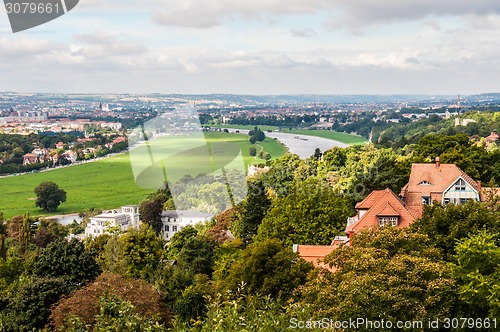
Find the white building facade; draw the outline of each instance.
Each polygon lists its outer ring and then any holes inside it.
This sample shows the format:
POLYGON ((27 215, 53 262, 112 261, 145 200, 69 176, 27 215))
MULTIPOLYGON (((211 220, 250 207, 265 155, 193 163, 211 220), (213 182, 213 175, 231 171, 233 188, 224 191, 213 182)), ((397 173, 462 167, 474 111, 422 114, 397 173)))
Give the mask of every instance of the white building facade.
POLYGON ((137 228, 139 227, 139 206, 133 205, 120 207, 121 209, 106 211, 99 215, 90 218, 90 220, 85 230, 85 236, 96 237, 100 235, 108 233, 108 229, 117 227, 124 232, 130 227, 137 228))
POLYGON ((198 211, 180 210, 165 210, 162 214, 162 229, 163 237, 166 241, 170 241, 175 233, 179 231, 184 227, 189 225, 193 226, 199 223, 203 223, 207 221, 210 221, 213 216, 212 214, 197 212, 198 211))

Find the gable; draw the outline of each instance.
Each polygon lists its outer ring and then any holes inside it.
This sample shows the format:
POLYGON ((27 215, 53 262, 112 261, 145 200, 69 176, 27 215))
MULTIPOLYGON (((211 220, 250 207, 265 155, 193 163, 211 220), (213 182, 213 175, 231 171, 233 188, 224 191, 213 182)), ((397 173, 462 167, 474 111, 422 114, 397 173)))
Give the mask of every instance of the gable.
POLYGON ((431 193, 442 193, 449 189, 458 179, 460 177, 471 186, 474 190, 478 191, 478 184, 458 167, 454 164, 414 164, 413 163, 409 181, 405 187, 403 188, 401 193, 405 198, 409 197, 409 201, 418 202, 421 196, 431 197, 431 193), (416 196, 416 198, 412 200, 411 196, 416 196))
POLYGON ((378 192, 379 199, 370 207, 368 211, 361 216, 358 221, 351 224, 346 227, 346 233, 359 231, 365 228, 375 227, 379 227, 379 217, 397 217, 399 221, 398 223, 398 227, 407 227, 416 219, 406 207, 403 201, 389 189, 387 189, 378 192))
POLYGON ((447 188, 443 191, 444 195, 451 192, 473 192, 478 195, 478 191, 474 188, 474 186, 461 176, 455 181, 447 188))

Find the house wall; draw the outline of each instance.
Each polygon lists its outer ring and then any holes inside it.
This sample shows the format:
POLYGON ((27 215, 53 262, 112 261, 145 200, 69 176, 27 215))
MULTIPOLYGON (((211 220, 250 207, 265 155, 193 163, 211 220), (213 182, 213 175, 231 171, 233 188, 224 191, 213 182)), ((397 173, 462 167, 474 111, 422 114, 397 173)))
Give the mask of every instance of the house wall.
POLYGON ((163 225, 162 232, 163 230, 163 236, 166 241, 170 241, 175 233, 176 233, 186 226, 190 225, 193 226, 198 223, 207 221, 210 218, 192 217, 180 217, 174 218, 162 217, 163 225))
POLYGON ((127 231, 129 227, 138 228, 140 223, 139 218, 139 206, 125 206, 121 208, 121 212, 119 214, 116 210, 91 218, 90 217, 90 221, 85 230, 85 236, 97 237, 98 236, 107 233, 107 229, 110 227, 114 227, 118 226, 123 232, 127 231))
POLYGON ((457 204, 461 204, 459 199, 465 199, 470 200, 479 201, 479 196, 477 192, 467 183, 466 184, 466 190, 455 190, 455 186, 454 185, 447 191, 443 193, 443 195, 441 203, 445 204, 447 198, 450 200, 450 203, 457 204))

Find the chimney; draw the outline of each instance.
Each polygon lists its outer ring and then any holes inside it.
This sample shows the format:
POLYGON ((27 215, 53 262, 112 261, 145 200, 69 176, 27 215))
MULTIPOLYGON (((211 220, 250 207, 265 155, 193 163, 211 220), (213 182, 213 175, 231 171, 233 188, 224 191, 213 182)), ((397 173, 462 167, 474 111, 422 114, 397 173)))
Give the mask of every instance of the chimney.
POLYGON ((440 158, 438 157, 435 158, 436 166, 438 169, 440 166, 440 158))
POLYGON ((352 240, 354 236, 354 231, 349 231, 349 246, 352 246, 352 240))

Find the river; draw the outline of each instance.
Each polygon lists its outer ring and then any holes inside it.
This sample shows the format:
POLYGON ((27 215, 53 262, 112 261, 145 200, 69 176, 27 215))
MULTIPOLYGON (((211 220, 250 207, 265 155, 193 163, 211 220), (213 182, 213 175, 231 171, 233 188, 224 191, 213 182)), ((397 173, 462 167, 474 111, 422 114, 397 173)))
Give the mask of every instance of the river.
MULTIPOLYGON (((276 132, 265 132, 266 136, 277 139, 287 147, 291 153, 297 154, 302 159, 308 158, 314 153, 316 148, 318 148, 323 152, 334 147, 347 147, 350 145, 340 142, 320 137, 305 135, 301 135, 276 132)), ((238 131, 243 134, 248 134, 250 130, 238 129, 229 129, 230 132, 234 132, 238 131)))

